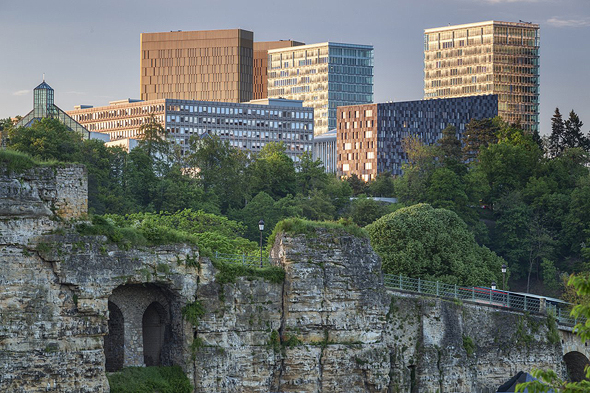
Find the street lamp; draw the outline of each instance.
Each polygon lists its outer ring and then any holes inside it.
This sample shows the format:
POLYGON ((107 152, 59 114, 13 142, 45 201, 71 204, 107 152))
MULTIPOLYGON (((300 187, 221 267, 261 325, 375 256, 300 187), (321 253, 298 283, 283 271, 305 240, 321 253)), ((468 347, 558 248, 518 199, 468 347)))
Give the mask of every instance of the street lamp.
POLYGON ((262 255, 262 235, 264 228, 264 224, 265 224, 263 219, 261 219, 258 224, 260 233, 260 268, 264 267, 263 266, 262 255))
POLYGON ((505 276, 507 269, 507 267, 504 263, 501 268, 501 269, 503 276, 503 290, 505 290, 505 276))
POLYGON ((496 282, 493 281, 491 284, 491 288, 492 290, 496 290, 496 282))

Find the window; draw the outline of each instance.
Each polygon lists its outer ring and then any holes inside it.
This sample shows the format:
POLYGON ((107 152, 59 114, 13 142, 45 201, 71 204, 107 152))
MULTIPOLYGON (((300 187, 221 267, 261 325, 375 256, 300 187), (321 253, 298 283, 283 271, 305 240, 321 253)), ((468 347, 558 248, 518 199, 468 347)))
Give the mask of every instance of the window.
POLYGON ((374 159, 374 152, 367 152, 366 154, 366 158, 369 159, 374 159))
POLYGON ((349 164, 343 164, 342 169, 343 172, 347 172, 351 169, 349 169, 349 164))
POLYGON ((364 164, 364 168, 367 170, 371 170, 372 168, 372 163, 368 162, 364 164))
POLYGON ((365 138, 372 138, 372 131, 365 131, 365 138))

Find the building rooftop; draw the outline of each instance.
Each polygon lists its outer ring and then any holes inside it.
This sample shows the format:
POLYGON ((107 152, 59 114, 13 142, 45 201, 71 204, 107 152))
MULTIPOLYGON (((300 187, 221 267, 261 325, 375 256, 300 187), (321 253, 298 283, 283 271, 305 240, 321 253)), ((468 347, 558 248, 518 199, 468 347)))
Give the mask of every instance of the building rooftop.
POLYGON ((491 20, 489 21, 479 22, 473 23, 456 25, 452 25, 434 28, 425 29, 424 32, 427 33, 442 31, 453 30, 465 28, 469 28, 485 26, 493 24, 514 27, 522 27, 539 28, 539 25, 537 24, 526 22, 513 22, 497 21, 491 20))
POLYGON ((361 49, 373 49, 373 45, 355 44, 344 43, 332 42, 321 42, 323 43, 310 44, 291 47, 287 47, 275 49, 269 49, 267 53, 278 53, 284 51, 300 50, 305 49, 309 49, 318 47, 331 46, 338 46, 355 47, 361 49))

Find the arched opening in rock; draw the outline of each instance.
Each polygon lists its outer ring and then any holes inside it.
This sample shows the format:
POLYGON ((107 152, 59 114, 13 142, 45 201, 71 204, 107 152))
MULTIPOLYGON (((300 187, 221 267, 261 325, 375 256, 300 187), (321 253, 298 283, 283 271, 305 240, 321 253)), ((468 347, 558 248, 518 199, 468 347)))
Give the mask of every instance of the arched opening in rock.
POLYGON ((142 325, 143 337, 143 344, 144 362, 146 366, 159 366, 161 363, 161 355, 166 329, 166 311, 162 305, 157 302, 152 302, 147 308, 143 315, 142 325))
POLYGON ((106 363, 105 365, 106 371, 110 372, 117 371, 123 368, 124 360, 124 320, 122 312, 116 304, 108 300, 108 310, 109 314, 108 327, 108 333, 104 338, 104 348, 106 363))
POLYGON ((585 379, 585 374, 584 370, 586 365, 590 364, 589 360, 585 355, 577 351, 573 351, 566 354, 563 358, 564 362, 565 362, 569 378, 573 382, 577 382, 581 381, 585 379))

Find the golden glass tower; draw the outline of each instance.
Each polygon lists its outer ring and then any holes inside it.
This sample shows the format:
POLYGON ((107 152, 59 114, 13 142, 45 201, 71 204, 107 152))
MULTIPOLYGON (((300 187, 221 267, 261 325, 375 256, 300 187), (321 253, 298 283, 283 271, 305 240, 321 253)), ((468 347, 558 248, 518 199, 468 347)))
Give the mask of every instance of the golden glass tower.
POLYGON ((424 99, 430 99, 489 94, 498 94, 498 113, 506 122, 520 124, 525 130, 538 131, 539 117, 539 25, 525 22, 511 22, 488 21, 484 22, 427 29, 424 34, 424 99))

